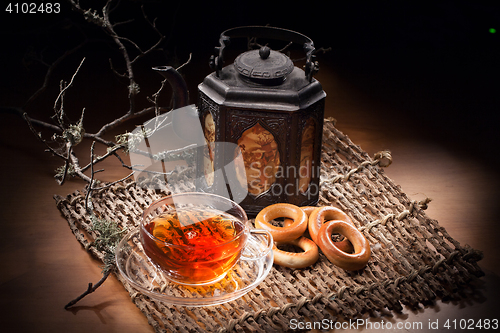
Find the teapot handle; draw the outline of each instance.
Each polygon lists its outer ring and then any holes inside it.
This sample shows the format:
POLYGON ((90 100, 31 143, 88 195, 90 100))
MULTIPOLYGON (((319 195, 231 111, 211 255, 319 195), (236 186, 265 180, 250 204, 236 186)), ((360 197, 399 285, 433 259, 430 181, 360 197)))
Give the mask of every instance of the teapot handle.
POLYGON ((264 26, 243 26, 229 29, 221 33, 219 40, 220 47, 215 47, 215 54, 210 57, 210 65, 216 72, 218 78, 224 61, 224 50, 227 45, 229 45, 231 38, 252 37, 269 38, 278 40, 289 41, 302 45, 306 55, 305 75, 309 82, 311 82, 314 74, 320 69, 317 61, 313 61, 315 57, 314 53, 315 49, 313 41, 309 37, 294 31, 280 28, 264 26))

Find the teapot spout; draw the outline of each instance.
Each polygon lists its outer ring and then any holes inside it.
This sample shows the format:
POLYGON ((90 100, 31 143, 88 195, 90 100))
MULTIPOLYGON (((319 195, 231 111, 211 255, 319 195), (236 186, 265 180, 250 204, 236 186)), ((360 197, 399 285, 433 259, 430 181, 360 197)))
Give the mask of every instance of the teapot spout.
POLYGON ((159 66, 151 68, 164 77, 169 83, 172 88, 173 92, 173 109, 177 109, 188 105, 189 96, 186 82, 177 70, 170 66, 159 66))

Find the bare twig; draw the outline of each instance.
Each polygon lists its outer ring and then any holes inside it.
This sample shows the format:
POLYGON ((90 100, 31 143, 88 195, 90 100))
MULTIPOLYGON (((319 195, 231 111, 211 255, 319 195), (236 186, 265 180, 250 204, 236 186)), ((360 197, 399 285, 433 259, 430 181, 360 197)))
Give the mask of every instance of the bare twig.
POLYGON ((64 127, 63 117, 64 113, 63 104, 63 100, 66 92, 73 84, 74 80, 85 60, 85 58, 83 58, 76 70, 72 76, 70 81, 68 84, 64 84, 61 80, 60 86, 60 90, 59 94, 56 99, 53 106, 55 113, 55 115, 54 115, 57 119, 60 126, 62 130, 64 127))
POLYGON ((74 172, 75 174, 83 180, 89 183, 91 182, 91 178, 83 173, 81 168, 79 164, 79 159, 73 153, 70 155, 72 166, 73 164, 74 172))
POLYGON ((66 157, 58 152, 54 149, 42 138, 41 133, 37 132, 33 126, 32 123, 31 119, 28 117, 26 113, 23 113, 23 116, 27 123, 30 129, 33 133, 47 148, 47 150, 56 156, 57 156, 63 159, 66 159, 66 157))
MULTIPOLYGON (((89 212, 89 209, 88 204, 93 187, 94 179, 94 173, 95 175, 94 168, 94 153, 95 141, 93 141, 91 146, 90 153, 90 168, 91 172, 90 181, 87 188, 85 199, 85 210, 89 212)), ((89 214, 92 214, 92 211, 90 211, 89 214)))
MULTIPOLYGON (((96 11, 88 10, 82 8, 79 1, 75 0, 68 0, 74 9, 82 14, 88 21, 101 27, 107 35, 111 37, 120 51, 126 65, 126 72, 122 75, 115 69, 110 58, 110 66, 112 71, 119 76, 128 79, 129 95, 129 109, 126 113, 112 121, 104 125, 95 133, 82 133, 83 138, 88 138, 110 147, 115 146, 114 142, 104 139, 103 135, 114 128, 128 121, 154 111, 158 114, 161 110, 156 102, 154 107, 148 107, 136 112, 135 101, 135 96, 140 88, 135 81, 135 76, 132 65, 140 58, 156 49, 165 38, 163 34, 156 28, 156 19, 150 20, 145 13, 143 5, 141 8, 143 17, 150 26, 159 36, 158 40, 149 49, 142 51, 134 42, 127 38, 117 35, 113 28, 116 24, 111 23, 109 15, 119 4, 115 3, 115 8, 110 5, 114 2, 108 0, 102 11, 102 17, 98 15, 96 11), (137 57, 131 60, 128 51, 122 41, 129 41, 140 51, 137 57)), ((66 127, 63 121, 63 101, 65 93, 71 86, 82 65, 83 59, 72 77, 69 84, 61 86, 59 95, 54 103, 55 115, 58 125, 55 125, 29 117, 28 115, 24 115, 25 119, 30 121, 32 125, 40 126, 54 131, 57 133, 63 133, 66 127)), ((86 38, 85 42, 68 51, 50 66, 43 85, 28 101, 32 100, 42 92, 47 86, 48 78, 56 66, 67 56, 83 46, 82 45, 88 41, 86 38)), ((25 111, 21 108, 9 108, 10 111, 23 115, 25 111)), ((179 67, 180 68, 190 62, 191 54, 190 59, 184 64, 179 67)), ((161 91, 161 87, 157 94, 161 91)))
POLYGON ((70 157, 72 153, 72 144, 68 142, 67 145, 67 150, 64 168, 63 173, 59 182, 59 185, 63 185, 66 179, 70 165, 70 157))
MULTIPOLYGON (((136 20, 132 19, 130 19, 125 21, 119 22, 117 22, 113 23, 113 27, 120 26, 118 25, 123 25, 134 22, 136 20)), ((112 12, 111 10, 110 13, 112 12)))
MULTIPOLYGON (((103 138, 106 133, 132 119, 155 112, 157 116, 168 109, 160 108, 158 104, 159 97, 167 81, 162 81, 161 86, 149 101, 153 102, 154 106, 138 109, 135 102, 140 89, 136 80, 135 67, 138 61, 155 50, 159 50, 160 46, 165 40, 165 36, 158 30, 155 19, 149 19, 141 5, 142 17, 157 36, 151 44, 144 46, 128 37, 120 35, 115 31, 116 27, 131 23, 134 19, 112 22, 111 13, 119 7, 120 1, 107 0, 101 11, 83 8, 79 0, 67 0, 72 8, 79 13, 90 23, 100 28, 107 38, 113 42, 117 49, 124 65, 122 74, 115 67, 110 57, 109 61, 111 71, 124 80, 128 87, 128 108, 115 119, 103 125, 94 133, 87 133, 83 127, 85 109, 83 109, 79 120, 76 124, 69 122, 65 108, 65 99, 69 90, 73 87, 78 74, 82 71, 85 56, 81 61, 68 82, 60 81, 59 92, 53 104, 53 123, 32 118, 24 111, 25 107, 46 90, 49 84, 49 80, 56 68, 63 60, 80 49, 89 41, 86 37, 80 44, 65 52, 51 64, 46 64, 48 68, 42 86, 25 102, 23 107, 11 107, 2 109, 20 115, 24 118, 33 134, 44 144, 46 150, 64 161, 62 167, 58 168, 57 181, 61 185, 71 176, 75 176, 86 182, 85 208, 90 218, 92 227, 100 225, 102 229, 93 229, 98 236, 92 245, 99 251, 105 254, 103 276, 95 285, 89 283, 86 291, 66 305, 66 309, 72 306, 101 286, 114 269, 114 248, 117 236, 121 236, 125 230, 121 230, 115 222, 101 220, 95 214, 92 206, 92 195, 93 191, 105 189, 134 175, 134 166, 127 165, 119 154, 120 149, 128 149, 129 143, 117 138, 116 142, 103 138), (116 181, 99 184, 96 175, 104 169, 95 170, 95 165, 112 156, 116 157, 124 168, 131 170, 128 175, 116 181), (82 167, 74 148, 83 138, 92 139, 92 144, 90 150, 90 162, 82 167), (36 131, 35 126, 50 130, 54 133, 51 140, 44 139, 41 133, 36 131), (95 156, 95 146, 97 142, 109 148, 103 156, 95 156), (104 237, 106 233, 101 231, 118 230, 112 233, 113 244, 107 242, 108 238, 104 237), (102 227, 103 223, 108 226, 102 227)), ((178 70, 190 63, 192 57, 190 53, 188 60, 176 69, 178 70)), ((128 138, 125 133, 121 138, 128 138)))
POLYGON ((84 41, 75 47, 69 50, 68 50, 56 60, 49 66, 45 75, 43 84, 42 85, 24 104, 23 108, 24 108, 31 102, 35 99, 47 88, 49 80, 52 74, 54 69, 65 59, 70 55, 74 53, 78 50, 82 48, 88 41, 86 38, 84 41))
POLYGON ((106 185, 99 187, 93 188, 93 190, 100 190, 108 188, 131 177, 134 175, 135 171, 133 171, 128 175, 120 179, 106 184, 106 185))
POLYGON ((100 162, 105 160, 108 157, 112 155, 116 156, 122 163, 124 167, 130 169, 130 166, 127 165, 123 163, 123 162, 117 153, 117 151, 123 148, 121 145, 117 145, 111 148, 110 148, 106 154, 102 156, 98 156, 97 158, 91 160, 91 162, 85 166, 80 169, 84 172, 92 166, 92 164, 96 164, 100 162))
POLYGON ((160 44, 165 40, 165 36, 157 29, 156 24, 156 18, 152 21, 149 20, 144 10, 144 6, 142 4, 141 6, 141 10, 144 18, 149 24, 153 30, 157 33, 159 37, 158 41, 154 44, 147 50, 143 52, 142 52, 132 60, 132 63, 134 63, 141 58, 156 49, 157 49, 160 44))
POLYGON ((62 109, 63 104, 61 100, 64 96, 65 92, 73 85, 74 80, 85 60, 85 58, 83 58, 80 63, 75 72, 72 76, 70 82, 63 88, 61 90, 55 101, 54 105, 54 109, 56 112, 56 115, 60 109, 61 111, 62 109))
POLYGON ((117 71, 114 67, 113 63, 111 59, 109 59, 110 69, 111 67, 112 72, 116 75, 121 78, 127 78, 127 74, 126 73, 122 74, 117 71))
MULTIPOLYGON (((112 150, 105 155, 97 159, 94 158, 94 154, 95 140, 91 146, 90 161, 89 165, 91 174, 90 178, 90 182, 87 188, 85 200, 85 208, 87 211, 89 206, 88 203, 90 202, 91 192, 95 190, 101 190, 109 187, 115 184, 125 180, 131 177, 135 172, 132 172, 128 175, 120 179, 106 184, 106 185, 99 187, 94 187, 94 175, 99 172, 104 171, 103 169, 98 170, 94 170, 95 163, 102 161, 107 157, 111 155, 116 153, 116 150, 112 150)), ((92 214, 91 210, 89 213, 92 214)), ((118 149, 118 147, 114 149, 118 149)), ((84 168, 80 169, 83 170, 84 168)))
POLYGON ((91 283, 88 284, 88 289, 79 296, 73 300, 66 304, 64 308, 67 309, 74 305, 82 299, 88 295, 96 291, 105 281, 111 273, 113 271, 109 270, 103 274, 103 275, 101 279, 94 285, 91 283))
POLYGON ((188 60, 184 63, 178 67, 177 66, 176 71, 178 71, 183 68, 183 67, 187 65, 191 62, 192 58, 192 53, 190 53, 189 56, 188 60))

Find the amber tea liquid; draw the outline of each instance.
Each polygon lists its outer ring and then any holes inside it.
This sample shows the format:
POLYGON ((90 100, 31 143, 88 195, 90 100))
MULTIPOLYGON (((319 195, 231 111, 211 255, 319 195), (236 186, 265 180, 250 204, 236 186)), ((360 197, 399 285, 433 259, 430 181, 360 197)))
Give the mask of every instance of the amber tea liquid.
POLYGON ((165 213, 156 217, 144 225, 144 229, 155 238, 150 237, 141 227, 141 234, 146 255, 166 272, 170 279, 177 282, 187 284, 203 284, 216 281, 224 276, 240 258, 242 248, 245 243, 247 236, 244 223, 229 214, 215 210, 198 210, 178 209, 174 211, 165 213))

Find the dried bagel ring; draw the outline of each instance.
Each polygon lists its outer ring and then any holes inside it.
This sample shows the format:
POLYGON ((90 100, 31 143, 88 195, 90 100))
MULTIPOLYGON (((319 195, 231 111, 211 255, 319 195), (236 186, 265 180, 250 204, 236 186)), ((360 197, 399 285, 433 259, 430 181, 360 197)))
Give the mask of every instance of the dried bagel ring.
POLYGON ((277 248, 280 243, 274 245, 273 249, 274 259, 274 263, 285 267, 294 268, 304 268, 309 266, 313 264, 317 261, 319 257, 319 253, 318 246, 311 240, 305 237, 300 237, 300 238, 282 243, 291 244, 299 247, 304 250, 304 252, 296 253, 284 251, 277 248))
POLYGON ((306 213, 299 207, 291 204, 283 203, 278 203, 266 207, 259 212, 255 219, 255 226, 258 228, 264 229, 270 232, 275 242, 284 242, 293 240, 300 237, 308 227, 308 219, 306 213), (269 221, 280 217, 288 218, 293 220, 292 224, 286 227, 277 227, 269 224, 269 221))
POLYGON ((318 233, 318 245, 329 261, 341 268, 347 270, 358 270, 366 266, 371 254, 369 243, 360 231, 352 225, 343 221, 336 220, 338 221, 330 221, 322 225, 318 233), (352 244, 354 248, 354 253, 350 254, 340 250, 331 239, 332 233, 339 233, 346 237, 352 244))
MULTIPOLYGON (((308 220, 310 215, 310 214, 318 207, 314 206, 301 206, 303 207, 299 207, 306 213, 308 220)), ((289 219, 285 219, 284 222, 284 227, 286 227, 290 225, 293 221, 289 219)), ((308 229, 307 227, 305 231, 307 233, 305 236, 307 236, 308 232, 307 234, 308 229)), ((309 224, 309 219, 308 222, 309 224)))
MULTIPOLYGON (((335 207, 329 206, 325 206, 323 207, 319 207, 315 209, 310 213, 308 227, 309 233, 313 241, 318 245, 318 233, 325 221, 336 220, 340 220, 349 223, 353 226, 355 226, 349 216, 341 210, 335 207)), ((341 250, 348 253, 352 252, 354 249, 352 245, 347 238, 339 242, 335 242, 335 245, 341 250)))
POLYGON ((312 212, 319 207, 313 206, 301 206, 303 207, 299 207, 306 213, 306 215, 309 217, 312 212))
MULTIPOLYGON (((317 261, 319 257, 319 253, 318 246, 311 240, 303 236, 291 241, 286 242, 282 242, 275 244, 273 248, 274 258, 274 263, 285 267, 294 268, 304 268, 309 266, 313 264, 317 261), (278 249, 277 245, 281 244, 290 244, 301 248, 304 252, 297 253, 289 252, 278 249)), ((289 226, 294 222, 287 218, 284 223, 284 228, 289 226)), ((307 207, 300 207, 307 215, 308 210, 307 207)), ((309 207, 314 209, 316 207, 309 207)))

